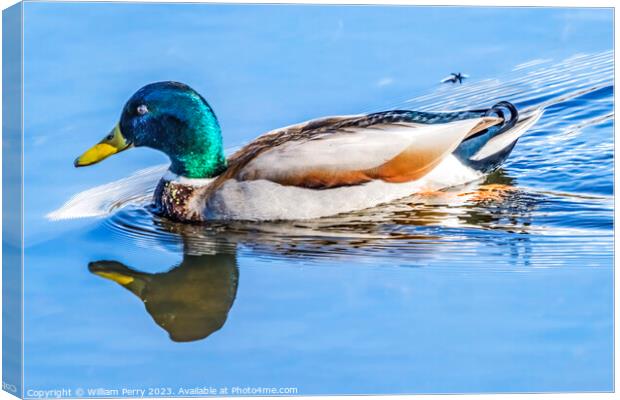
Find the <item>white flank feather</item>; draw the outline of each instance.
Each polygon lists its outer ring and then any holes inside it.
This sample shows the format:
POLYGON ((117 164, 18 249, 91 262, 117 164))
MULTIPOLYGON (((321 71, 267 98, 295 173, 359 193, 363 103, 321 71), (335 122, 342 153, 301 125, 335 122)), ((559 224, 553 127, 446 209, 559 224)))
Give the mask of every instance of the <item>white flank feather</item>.
POLYGON ((402 152, 413 147, 422 154, 427 153, 441 157, 452 151, 476 125, 480 123, 480 117, 443 124, 426 125, 422 124, 385 124, 375 127, 357 128, 325 135, 317 139, 287 142, 263 153, 250 162, 240 173, 240 180, 262 178, 276 181, 280 178, 293 174, 302 174, 306 171, 318 170, 345 171, 365 170, 377 167, 392 159, 402 152))
POLYGON ((474 181, 480 178, 483 174, 464 165, 450 154, 432 171, 420 180, 406 183, 389 183, 377 180, 362 185, 341 187, 322 190, 315 190, 291 186, 283 186, 267 180, 245 181, 229 180, 216 192, 207 205, 204 217, 215 220, 254 220, 311 219, 360 210, 399 199, 421 191, 430 191, 474 181))

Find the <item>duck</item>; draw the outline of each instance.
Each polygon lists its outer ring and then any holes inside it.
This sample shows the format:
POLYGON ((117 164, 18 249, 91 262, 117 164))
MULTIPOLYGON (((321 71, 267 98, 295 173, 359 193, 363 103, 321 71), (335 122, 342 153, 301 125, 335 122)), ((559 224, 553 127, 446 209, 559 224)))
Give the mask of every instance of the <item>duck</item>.
POLYGON ((74 167, 92 166, 109 157, 135 147, 146 147, 165 153, 171 163, 153 192, 152 211, 174 221, 198 223, 216 220, 298 220, 313 219, 367 209, 421 192, 437 190, 477 180, 499 167, 507 158, 519 139, 543 114, 540 110, 522 118, 513 103, 501 101, 489 108, 444 112, 431 112, 400 109, 362 114, 329 116, 295 124, 264 133, 229 155, 225 151, 220 124, 211 105, 195 90, 182 82, 165 81, 147 84, 132 95, 122 109, 119 121, 103 139, 74 160, 74 167))

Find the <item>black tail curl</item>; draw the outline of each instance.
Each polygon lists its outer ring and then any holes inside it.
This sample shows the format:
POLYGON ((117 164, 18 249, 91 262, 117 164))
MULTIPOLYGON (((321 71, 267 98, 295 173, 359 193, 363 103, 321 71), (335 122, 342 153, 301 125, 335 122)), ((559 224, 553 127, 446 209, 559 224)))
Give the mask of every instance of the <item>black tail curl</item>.
MULTIPOLYGON (((507 101, 500 101, 488 109, 471 110, 470 113, 477 113, 483 116, 493 116, 501 118, 503 121, 496 131, 493 136, 496 136, 513 128, 518 121, 519 117, 518 111, 514 105, 507 101), (509 117, 507 119, 505 111, 508 112, 509 117)), ((466 138, 465 142, 478 137, 487 133, 487 129, 466 138)))
POLYGON ((493 116, 494 114, 498 117, 503 119, 504 121, 503 125, 500 128, 500 133, 510 129, 515 126, 519 118, 519 114, 515 106, 511 103, 507 101, 500 101, 493 106, 486 112, 486 116, 493 116), (505 115, 504 110, 508 110, 510 117, 506 119, 506 113, 505 115))

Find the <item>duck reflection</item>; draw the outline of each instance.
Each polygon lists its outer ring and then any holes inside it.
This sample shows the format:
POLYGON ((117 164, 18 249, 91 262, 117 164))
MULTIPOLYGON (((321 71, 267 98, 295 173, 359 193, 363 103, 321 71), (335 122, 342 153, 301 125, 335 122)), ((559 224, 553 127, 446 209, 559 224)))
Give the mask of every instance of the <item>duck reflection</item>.
POLYGON ((89 263, 89 271, 101 277, 112 281, 130 291, 142 300, 147 311, 156 323, 168 332, 171 339, 176 342, 187 342, 203 339, 222 328, 236 297, 239 275, 235 252, 226 252, 217 254, 190 255, 186 253, 181 263, 164 273, 148 273, 142 272, 116 261, 98 261, 89 263))
POLYGON ((142 300, 147 311, 156 323, 168 332, 172 341, 185 342, 203 339, 222 328, 235 299, 239 276, 237 264, 237 244, 253 257, 303 258, 316 260, 354 257, 380 253, 393 255, 401 265, 422 266, 445 262, 443 254, 459 254, 465 235, 509 251, 511 263, 529 266, 531 254, 529 234, 532 216, 541 200, 538 196, 518 189, 512 179, 498 170, 484 181, 449 190, 416 195, 375 209, 315 220, 287 222, 214 222, 207 225, 194 225, 175 222, 157 216, 140 207, 119 212, 110 217, 108 226, 114 227, 113 234, 140 232, 123 237, 138 241, 143 248, 183 244, 183 261, 164 273, 148 273, 112 260, 95 261, 89 264, 90 273, 112 281, 130 291, 142 300), (510 234, 482 234, 496 231, 510 234), (474 227, 478 230, 463 230, 474 227))

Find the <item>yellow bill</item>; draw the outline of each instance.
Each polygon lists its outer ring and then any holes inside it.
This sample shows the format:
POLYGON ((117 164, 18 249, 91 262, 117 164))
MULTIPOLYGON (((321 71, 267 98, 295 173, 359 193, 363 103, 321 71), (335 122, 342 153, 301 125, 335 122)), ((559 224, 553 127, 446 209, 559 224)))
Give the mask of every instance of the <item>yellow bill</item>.
POLYGON ((74 160, 74 167, 79 167, 88 166, 99 162, 112 155, 131 147, 131 145, 122 134, 118 123, 107 136, 97 144, 89 149, 80 156, 74 160))

